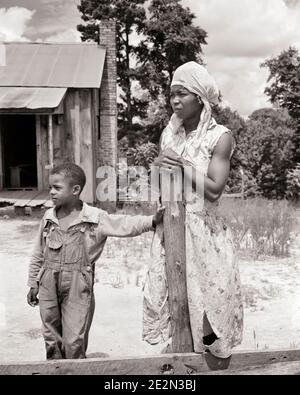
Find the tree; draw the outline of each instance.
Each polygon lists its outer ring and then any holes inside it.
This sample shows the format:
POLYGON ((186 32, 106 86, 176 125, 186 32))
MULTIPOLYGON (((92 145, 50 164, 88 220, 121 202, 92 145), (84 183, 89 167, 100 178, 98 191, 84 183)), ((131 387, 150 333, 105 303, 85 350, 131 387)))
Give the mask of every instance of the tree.
POLYGON ((170 116, 167 109, 164 97, 160 96, 157 100, 150 101, 149 103, 147 115, 146 119, 143 121, 144 129, 144 138, 157 145, 158 145, 160 138, 161 134, 163 130, 169 122, 170 116))
POLYGON ((143 88, 149 91, 151 98, 156 100, 162 95, 165 99, 166 104, 168 104, 168 93, 170 89, 170 83, 175 69, 182 64, 188 61, 196 61, 201 62, 202 45, 206 44, 206 39, 207 33, 202 29, 193 25, 194 15, 189 8, 185 8, 181 5, 179 0, 152 0, 149 9, 149 17, 145 24, 140 26, 138 32, 143 34, 144 38, 141 42, 137 49, 137 55, 140 66, 138 69, 140 83, 143 88))
POLYGON ((297 49, 291 47, 287 50, 282 52, 279 56, 268 59, 262 65, 262 67, 268 67, 270 74, 268 80, 271 84, 265 89, 265 93, 269 96, 271 102, 282 108, 286 109, 293 120, 295 132, 293 137, 292 137, 295 148, 294 157, 294 162, 300 162, 300 56, 297 49))
POLYGON ((81 13, 81 17, 86 24, 81 24, 76 27, 81 33, 82 41, 93 41, 98 42, 98 25, 100 20, 105 19, 112 19, 116 21, 116 27, 117 35, 116 39, 117 55, 117 81, 122 91, 121 96, 123 103, 119 103, 119 127, 118 138, 122 137, 128 132, 139 127, 133 124, 133 118, 138 115, 140 116, 145 113, 148 103, 133 97, 132 92, 132 82, 135 78, 135 70, 133 66, 133 59, 136 51, 136 47, 131 41, 132 34, 137 30, 142 30, 146 17, 144 5, 145 0, 81 0, 81 4, 77 7, 81 13))
POLYGON ((300 56, 297 50, 291 47, 286 51, 284 51, 278 56, 265 61, 262 65, 264 67, 268 67, 270 72, 268 82, 271 82, 271 85, 265 89, 265 93, 269 96, 270 100, 273 104, 277 104, 281 107, 287 109, 291 117, 298 120, 300 119, 300 56))
POLYGON ((117 45, 118 83, 122 91, 122 102, 118 104, 119 116, 118 139, 127 136, 130 146, 139 134, 151 135, 151 141, 156 142, 159 129, 163 126, 168 115, 169 102, 168 97, 170 83, 174 70, 183 63, 190 60, 196 60, 201 62, 202 44, 206 44, 206 32, 198 27, 193 26, 194 15, 186 8, 179 4, 180 0, 152 0, 149 9, 149 19, 146 18, 145 6, 146 0, 136 0, 132 1, 126 0, 82 0, 78 8, 82 15, 82 19, 86 23, 77 27, 81 33, 83 41, 90 40, 98 41, 98 30, 97 25, 101 19, 112 19, 116 21, 117 27, 117 45), (161 109, 161 102, 167 109, 160 111, 160 119, 152 124, 143 121, 149 112, 148 104, 155 105, 154 100, 161 109), (140 95, 133 93, 133 81, 137 81, 145 94, 140 95), (130 39, 133 33, 138 34, 138 40, 135 36, 135 46, 130 39), (141 42, 137 43, 140 37, 141 42))
POLYGON ((286 194, 287 198, 293 199, 295 201, 299 202, 300 196, 300 163, 298 163, 296 167, 288 172, 287 177, 287 190, 286 194))
POLYGON ((287 186, 287 178, 290 170, 293 166, 293 153, 295 148, 292 139, 294 132, 291 126, 291 118, 286 110, 280 109, 276 110, 271 108, 260 109, 252 113, 247 121, 240 117, 238 113, 233 111, 229 108, 222 108, 218 106, 212 112, 218 123, 222 124, 227 127, 232 131, 236 144, 234 153, 231 163, 231 169, 228 184, 230 192, 240 192, 241 188, 241 175, 240 170, 242 167, 244 174, 245 190, 246 196, 261 195, 268 198, 276 198, 280 199, 285 197, 287 186))
POLYGON ((232 133, 234 138, 235 146, 234 152, 231 161, 231 165, 229 177, 227 185, 227 190, 232 193, 237 193, 241 192, 242 184, 242 175, 241 170, 243 171, 244 175, 245 192, 246 196, 256 195, 258 187, 254 178, 248 168, 248 162, 247 151, 248 147, 247 140, 247 126, 246 122, 236 111, 232 111, 228 106, 224 108, 218 105, 213 107, 213 115, 218 123, 227 127, 232 133))
POLYGON ((285 110, 265 109, 261 109, 253 113, 249 118, 247 125, 247 133, 244 148, 248 164, 248 168, 257 181, 260 191, 264 197, 281 199, 285 197, 287 185, 287 176, 288 172, 293 166, 293 153, 295 148, 292 139, 294 134, 294 130, 290 128, 291 118, 285 110))

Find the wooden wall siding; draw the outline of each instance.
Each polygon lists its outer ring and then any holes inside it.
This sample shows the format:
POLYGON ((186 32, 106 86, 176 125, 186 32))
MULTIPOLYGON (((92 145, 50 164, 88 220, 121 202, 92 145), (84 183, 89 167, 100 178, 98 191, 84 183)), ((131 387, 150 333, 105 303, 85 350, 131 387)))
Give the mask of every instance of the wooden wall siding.
MULTIPOLYGON (((39 170, 38 173, 38 188, 44 191, 48 191, 49 181, 49 151, 49 135, 48 130, 49 122, 49 115, 37 115, 37 123, 36 121, 37 129, 37 155, 39 158, 39 149, 38 145, 40 145, 41 156, 38 162, 41 162, 42 171, 41 173, 42 181, 40 181, 39 170)), ((68 156, 65 150, 65 144, 64 142, 66 134, 64 128, 65 124, 64 122, 60 125, 58 125, 57 120, 57 115, 52 116, 53 154, 53 162, 54 166, 62 163, 68 160, 67 158, 68 156)))
POLYGON ((48 116, 47 134, 48 138, 48 154, 49 168, 52 168, 54 164, 54 153, 53 132, 53 118, 51 114, 49 115, 48 116))
POLYGON ((92 89, 83 89, 77 90, 73 89, 69 89, 66 96, 65 103, 65 111, 63 127, 61 131, 65 137, 64 151, 61 155, 65 161, 70 161, 76 163, 84 169, 87 178, 87 182, 82 194, 82 199, 89 203, 94 203, 95 179, 94 159, 93 140, 93 130, 92 111, 92 89))
POLYGON ((58 120, 57 116, 52 116, 53 120, 52 124, 53 134, 53 155, 54 163, 55 165, 60 164, 63 160, 63 150, 62 141, 63 141, 62 137, 64 133, 63 125, 58 125, 57 120, 58 120))
MULTIPOLYGON (((39 162, 40 160, 41 174, 41 179, 38 179, 38 188, 41 188, 41 191, 47 191, 49 186, 49 160, 48 137, 48 115, 36 115, 37 119, 36 123, 37 127, 37 142, 40 146, 39 150, 40 150, 40 157, 39 162)), ((39 157, 39 151, 37 153, 37 157, 39 157)))
POLYGON ((64 152, 63 150, 64 161, 73 162, 75 161, 73 146, 73 130, 74 128, 72 118, 72 114, 74 110, 75 106, 75 90, 68 89, 66 96, 65 95, 64 108, 63 130, 64 142, 64 152))
POLYGON ((99 140, 100 128, 100 120, 99 116, 100 112, 99 113, 100 106, 99 108, 100 90, 98 89, 93 89, 92 92, 92 104, 91 108, 92 130, 92 137, 93 159, 93 170, 94 178, 93 191, 94 201, 96 204, 97 200, 96 193, 97 183, 96 176, 98 165, 99 146, 98 144, 99 140))
MULTIPOLYGON (((64 100, 64 114, 60 116, 56 114, 52 116, 52 136, 53 150, 50 149, 49 132, 49 115, 36 115, 37 168, 38 176, 38 191, 47 191, 49 183, 49 167, 50 153, 53 153, 53 162, 54 166, 65 162, 74 162, 83 168, 86 174, 87 180, 86 186, 82 194, 82 199, 89 203, 95 203, 96 180, 95 177, 97 164, 96 160, 96 156, 98 136, 98 119, 97 117, 99 101, 99 89, 69 89, 66 94, 64 100)), ((0 141, 0 189, 3 189, 1 173, 2 175, 1 139, 0 141)))
POLYGON ((75 163, 79 165, 80 163, 80 149, 81 141, 80 114, 80 98, 78 90, 77 89, 74 93, 74 108, 71 109, 72 131, 73 141, 73 145, 74 159, 75 163))
POLYGON ((83 191, 82 196, 83 200, 89 203, 94 203, 95 180, 94 157, 94 141, 93 137, 92 102, 93 94, 92 90, 84 89, 79 90, 79 101, 80 105, 79 124, 80 137, 79 144, 79 160, 78 164, 83 168, 86 174, 86 185, 83 191))
POLYGON ((41 125, 41 117, 40 115, 36 115, 36 137, 37 157, 37 173, 38 187, 38 191, 43 191, 44 189, 44 174, 43 157, 42 146, 41 125))
MULTIPOLYGON (((58 165, 65 162, 74 162, 83 168, 86 173, 87 179, 87 183, 82 195, 83 199, 90 203, 94 203, 95 177, 93 146, 93 127, 92 114, 92 90, 86 89, 74 90, 76 89, 69 89, 64 100, 64 114, 59 124, 57 115, 53 115, 53 120, 52 124, 53 132, 53 147, 54 165, 58 165)), ((48 183, 49 171, 45 169, 49 163, 48 119, 47 114, 39 117, 40 138, 41 150, 40 161, 44 170, 43 178, 44 178, 43 186, 44 190, 48 189, 48 183)))

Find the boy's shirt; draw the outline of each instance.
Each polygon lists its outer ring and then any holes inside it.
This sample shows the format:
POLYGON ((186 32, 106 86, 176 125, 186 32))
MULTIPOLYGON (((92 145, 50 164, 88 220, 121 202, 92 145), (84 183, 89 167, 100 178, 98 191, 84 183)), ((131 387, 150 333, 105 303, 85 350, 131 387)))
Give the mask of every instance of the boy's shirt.
MULTIPOLYGON (((55 230, 55 236, 51 242, 57 250, 64 245, 72 245, 73 230, 77 229, 80 233, 81 229, 85 234, 86 247, 89 261, 92 266, 97 260, 101 254, 108 236, 123 237, 133 237, 154 229, 152 224, 153 216, 146 216, 112 215, 103 210, 88 205, 83 202, 83 207, 77 218, 69 227, 67 231, 60 230, 59 223, 54 208, 47 210, 40 224, 37 239, 31 259, 29 268, 28 287, 37 287, 39 274, 44 262, 44 255, 46 244, 46 239, 49 232, 49 225, 51 230, 55 230)), ((74 251, 75 252, 77 246, 74 242, 74 251)))

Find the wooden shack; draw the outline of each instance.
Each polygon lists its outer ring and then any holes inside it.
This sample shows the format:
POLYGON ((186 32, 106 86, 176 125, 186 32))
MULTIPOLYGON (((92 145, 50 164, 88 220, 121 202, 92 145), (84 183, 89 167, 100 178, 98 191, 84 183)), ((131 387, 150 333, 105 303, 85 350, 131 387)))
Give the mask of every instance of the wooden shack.
POLYGON ((117 123, 115 29, 114 23, 106 21, 100 24, 100 44, 92 43, 4 43, 5 55, 5 63, 0 68, 0 202, 13 203, 17 206, 38 205, 48 200, 49 170, 55 165, 69 161, 78 164, 85 170, 87 177, 87 184, 82 196, 84 200, 90 203, 96 203, 96 169, 102 164, 115 166, 117 158, 117 123))

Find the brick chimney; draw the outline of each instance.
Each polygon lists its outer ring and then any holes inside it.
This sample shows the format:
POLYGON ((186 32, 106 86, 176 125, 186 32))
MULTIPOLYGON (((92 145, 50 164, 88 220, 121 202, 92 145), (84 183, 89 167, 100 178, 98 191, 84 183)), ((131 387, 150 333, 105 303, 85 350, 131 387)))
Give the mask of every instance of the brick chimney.
MULTIPOLYGON (((114 21, 102 20, 99 25, 99 45, 106 47, 106 54, 100 90, 100 108, 99 112, 100 122, 100 135, 98 155, 98 166, 104 165, 114 167, 116 170, 117 160, 117 72, 116 49, 116 25, 114 21)), ((99 207, 113 213, 116 209, 116 202, 101 202, 99 207)))
POLYGON ((100 92, 100 157, 98 163, 108 165, 115 167, 117 162, 117 73, 116 50, 116 25, 114 21, 102 20, 99 25, 99 44, 106 48, 106 55, 100 92))

